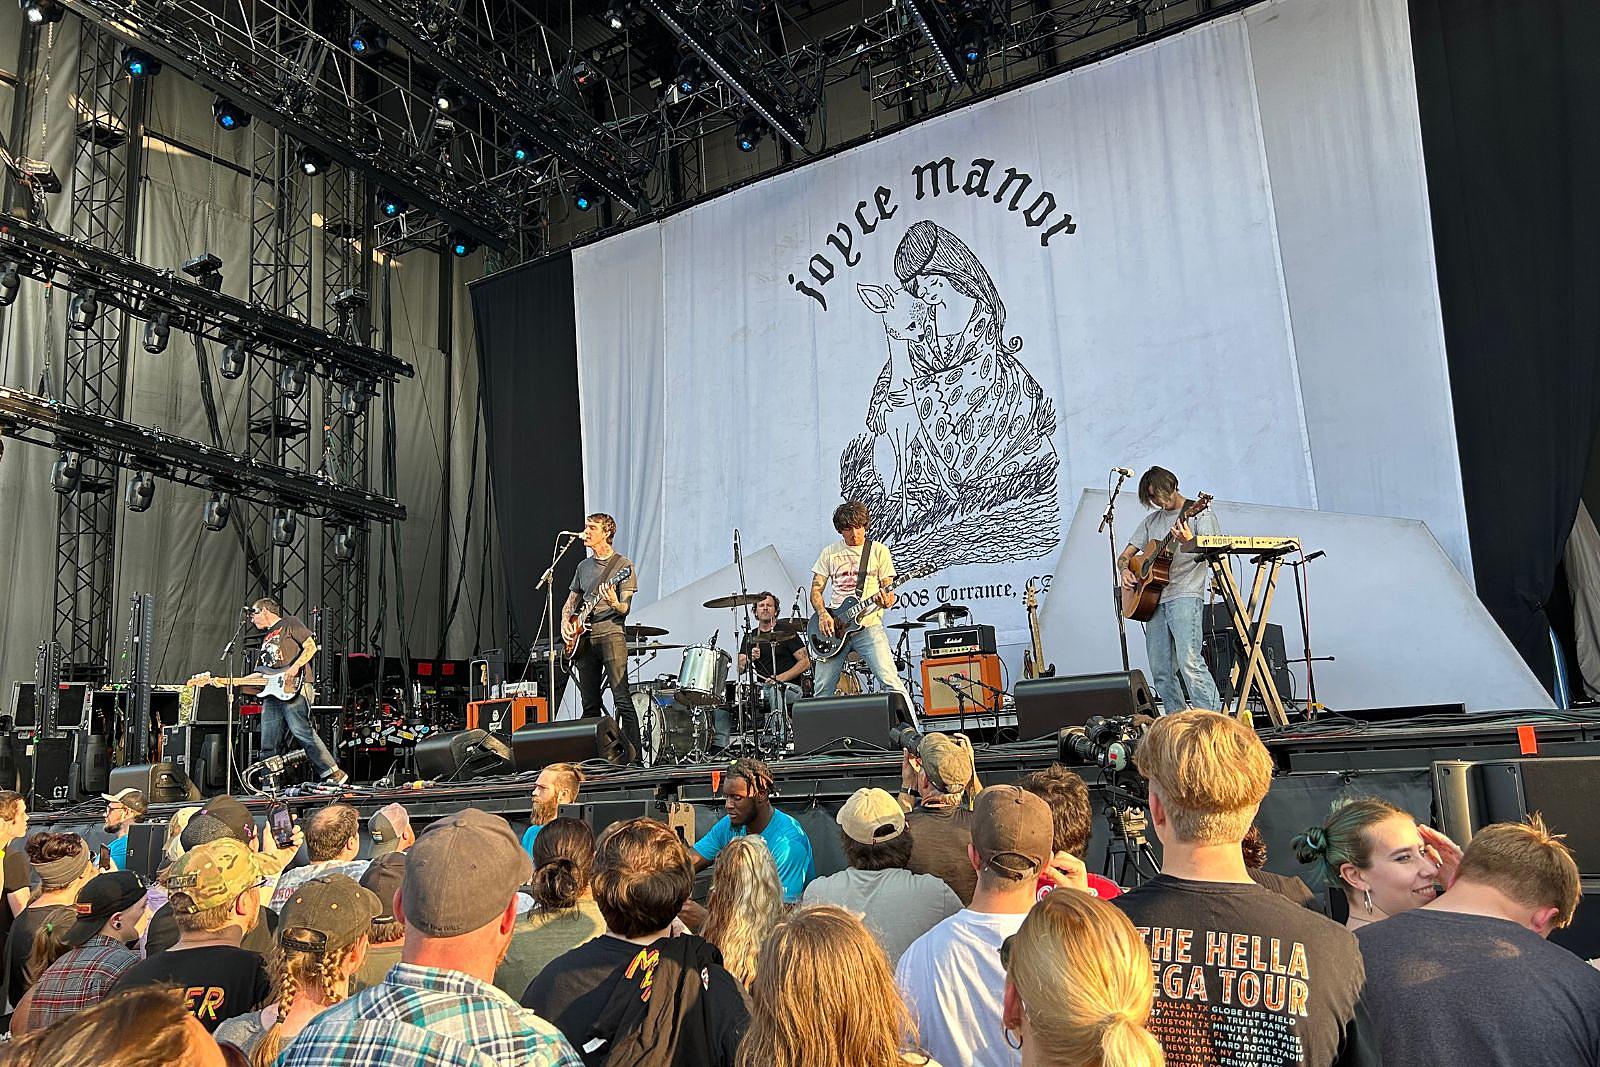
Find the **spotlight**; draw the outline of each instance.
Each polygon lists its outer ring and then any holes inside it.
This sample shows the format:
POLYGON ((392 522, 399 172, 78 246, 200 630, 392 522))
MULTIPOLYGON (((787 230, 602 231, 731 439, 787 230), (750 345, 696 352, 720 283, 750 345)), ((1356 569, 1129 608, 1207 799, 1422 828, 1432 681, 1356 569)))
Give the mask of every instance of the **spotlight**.
POLYGON ((159 354, 165 350, 170 336, 172 320, 172 313, 164 310, 157 313, 146 321, 143 333, 143 347, 148 353, 159 354))
POLYGON ((580 185, 577 189, 574 196, 574 204, 578 210, 587 212, 599 201, 600 195, 592 186, 580 185))
POLYGON ((20 268, 16 261, 7 261, 0 269, 0 307, 10 306, 16 299, 20 286, 20 268))
POLYGON ((574 85, 580 89, 587 88, 595 77, 594 67, 580 58, 571 68, 571 75, 574 85))
POLYGON ((965 64, 973 67, 982 59, 985 35, 984 27, 978 23, 970 23, 963 27, 958 36, 957 43, 958 50, 965 64))
POLYGON ((131 77, 153 76, 162 70, 161 62, 143 51, 130 45, 125 45, 121 51, 121 61, 124 68, 131 77))
POLYGON ((347 417, 358 417, 365 412, 372 388, 366 383, 358 382, 351 382, 341 385, 338 401, 339 410, 347 417))
POLYGON ((92 329, 98 309, 97 291, 91 286, 85 285, 75 291, 69 303, 68 312, 69 327, 79 331, 88 331, 92 329))
POLYGON ((204 528, 213 532, 219 532, 225 529, 229 522, 231 514, 231 494, 217 489, 211 495, 204 508, 203 517, 204 528))
POLYGON ((325 171, 331 165, 327 156, 314 148, 308 146, 302 148, 298 157, 298 164, 302 172, 307 176, 315 176, 325 171))
POLYGON ((250 124, 251 115, 223 96, 219 94, 214 98, 212 109, 215 121, 222 129, 231 131, 245 128, 250 124))
POLYGON ((192 257, 182 264, 181 270, 195 279, 197 283, 214 292, 219 292, 223 281, 221 271, 224 262, 213 253, 206 251, 192 257))
POLYGON ((701 61, 693 53, 684 55, 677 66, 676 85, 680 93, 686 96, 691 95, 703 88, 703 75, 701 61))
POLYGON ((349 45, 352 52, 358 56, 365 56, 373 52, 380 51, 387 47, 388 40, 385 32, 369 20, 363 19, 356 22, 349 39, 349 45))
POLYGON ((346 563, 352 562, 358 553, 360 545, 360 532, 354 524, 344 524, 335 528, 332 541, 332 555, 337 562, 346 563))
POLYGON ((512 157, 518 164, 527 162, 533 155, 533 148, 526 138, 519 135, 512 139, 510 152, 512 157))
POLYGON ((627 6, 623 4, 615 4, 606 10, 604 17, 606 24, 614 31, 621 31, 626 27, 628 20, 627 6))
POLYGON ((408 205, 403 199, 385 191, 379 191, 378 200, 380 214, 387 218, 396 218, 407 210, 408 205))
POLYGON ((148 471, 140 470, 134 472, 128 483, 125 495, 125 507, 131 512, 143 512, 148 510, 155 496, 156 482, 154 475, 148 471))
POLYGON ((307 369, 304 362, 286 363, 279 372, 277 383, 279 391, 284 398, 292 400, 297 399, 304 393, 307 381, 307 369))
POLYGON ((456 104, 457 100, 455 87, 449 81, 441 81, 436 87, 434 95, 434 103, 436 108, 441 111, 450 111, 456 104))
POLYGON ((245 370, 247 361, 247 349, 242 338, 235 336, 227 336, 219 359, 221 376, 229 380, 236 380, 242 376, 245 370))
POLYGON ((29 23, 35 25, 58 22, 63 18, 64 10, 56 0, 20 0, 21 11, 29 23))
POLYGON ((463 234, 453 234, 450 240, 450 248, 453 255, 458 258, 466 257, 476 250, 479 246, 477 241, 463 234))
POLYGON ((279 547, 291 547, 295 540, 297 532, 297 520, 293 513, 283 509, 276 509, 273 514, 271 527, 273 544, 279 547))
POLYGON ((744 116, 737 125, 735 134, 736 144, 739 150, 746 153, 754 151, 764 137, 765 131, 765 126, 761 119, 752 112, 744 116))
POLYGON ((52 488, 58 493, 65 495, 73 493, 78 487, 81 475, 81 456, 75 451, 63 450, 53 465, 50 478, 52 488))

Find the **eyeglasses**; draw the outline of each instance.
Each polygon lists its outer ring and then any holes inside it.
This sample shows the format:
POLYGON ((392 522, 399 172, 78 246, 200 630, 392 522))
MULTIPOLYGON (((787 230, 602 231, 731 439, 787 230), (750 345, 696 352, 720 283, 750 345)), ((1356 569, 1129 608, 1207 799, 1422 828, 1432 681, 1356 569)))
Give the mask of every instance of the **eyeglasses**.
POLYGON ((1009 964, 1015 935, 1011 935, 1004 938, 998 947, 998 951, 1001 962, 1004 969, 1009 970, 1009 964))

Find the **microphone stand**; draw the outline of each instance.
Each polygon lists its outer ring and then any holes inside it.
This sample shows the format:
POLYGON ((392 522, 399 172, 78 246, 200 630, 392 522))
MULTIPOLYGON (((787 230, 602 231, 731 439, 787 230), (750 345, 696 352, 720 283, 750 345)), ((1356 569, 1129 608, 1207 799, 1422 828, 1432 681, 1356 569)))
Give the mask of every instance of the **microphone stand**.
POLYGON ((238 663, 234 658, 237 654, 237 648, 246 626, 250 625, 250 609, 247 605, 243 610, 239 625, 223 650, 220 660, 228 662, 226 691, 227 713, 225 791, 231 795, 235 775, 234 758, 234 736, 236 728, 235 681, 238 663))
POLYGON ((1113 602, 1117 625, 1122 667, 1124 673, 1131 669, 1125 623, 1121 605, 1121 585, 1118 547, 1115 532, 1115 510, 1117 497, 1128 475, 1118 469, 1116 483, 1109 492, 1107 506, 1097 531, 1107 533, 1110 550, 1113 584, 1113 602))
POLYGON ((549 644, 547 654, 547 700, 549 721, 555 721, 557 711, 556 674, 556 650, 559 632, 555 625, 553 576, 555 569, 568 550, 579 539, 563 532, 557 537, 551 563, 535 588, 546 588, 545 614, 549 644))
POLYGON ((951 676, 947 675, 938 679, 949 688, 956 697, 959 729, 964 735, 968 729, 965 720, 965 702, 973 698, 949 680, 951 676))
POLYGON ((1315 719, 1323 707, 1317 700, 1313 664, 1317 660, 1332 662, 1337 657, 1331 656, 1313 657, 1309 635, 1309 607, 1306 594, 1309 584, 1308 576, 1302 585, 1302 568, 1308 567, 1311 562, 1325 555, 1325 551, 1319 550, 1306 555, 1302 548, 1300 560, 1287 561, 1294 576, 1302 635, 1303 655, 1299 660, 1305 664, 1307 685, 1306 717, 1308 721, 1315 719))
MULTIPOLYGON (((750 744, 747 701, 757 693, 756 682, 758 674, 753 656, 746 656, 746 667, 744 672, 746 687, 746 700, 739 700, 737 687, 734 712, 735 725, 741 738, 737 751, 746 753, 750 744)), ((742 617, 736 651, 742 651, 753 628, 749 603, 743 603, 748 595, 739 531, 735 528, 733 534, 733 552, 739 583, 742 617)), ((753 642, 750 646, 751 653, 755 651, 753 642)))

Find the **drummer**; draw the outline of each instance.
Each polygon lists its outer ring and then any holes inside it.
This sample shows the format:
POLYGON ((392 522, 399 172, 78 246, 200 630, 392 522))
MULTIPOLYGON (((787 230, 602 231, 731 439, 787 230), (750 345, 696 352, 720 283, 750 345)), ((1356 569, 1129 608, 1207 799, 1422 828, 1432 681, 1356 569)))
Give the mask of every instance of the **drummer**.
POLYGON ((799 634, 794 626, 777 624, 781 607, 777 596, 768 590, 760 593, 754 607, 758 628, 745 636, 741 646, 738 666, 741 677, 749 670, 753 659, 757 679, 761 684, 780 683, 802 684, 802 678, 811 669, 811 661, 799 634))

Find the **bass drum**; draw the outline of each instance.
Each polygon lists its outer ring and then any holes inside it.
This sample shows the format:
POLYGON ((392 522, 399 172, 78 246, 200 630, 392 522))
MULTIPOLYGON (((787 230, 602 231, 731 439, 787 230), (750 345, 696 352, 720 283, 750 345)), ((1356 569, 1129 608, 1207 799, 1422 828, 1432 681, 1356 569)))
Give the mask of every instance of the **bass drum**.
POLYGON ((840 675, 836 686, 835 695, 842 696, 860 695, 863 691, 862 683, 855 672, 847 668, 840 675))
POLYGON ((709 744, 709 728, 703 715, 679 702, 675 684, 668 680, 663 682, 635 685, 632 690, 633 703, 639 715, 643 756, 647 765, 675 764, 684 762, 697 751, 704 752, 709 744))
POLYGON ((693 646, 685 650, 679 672, 677 685, 679 702, 690 705, 715 705, 722 701, 732 659, 726 651, 710 646, 693 646))

